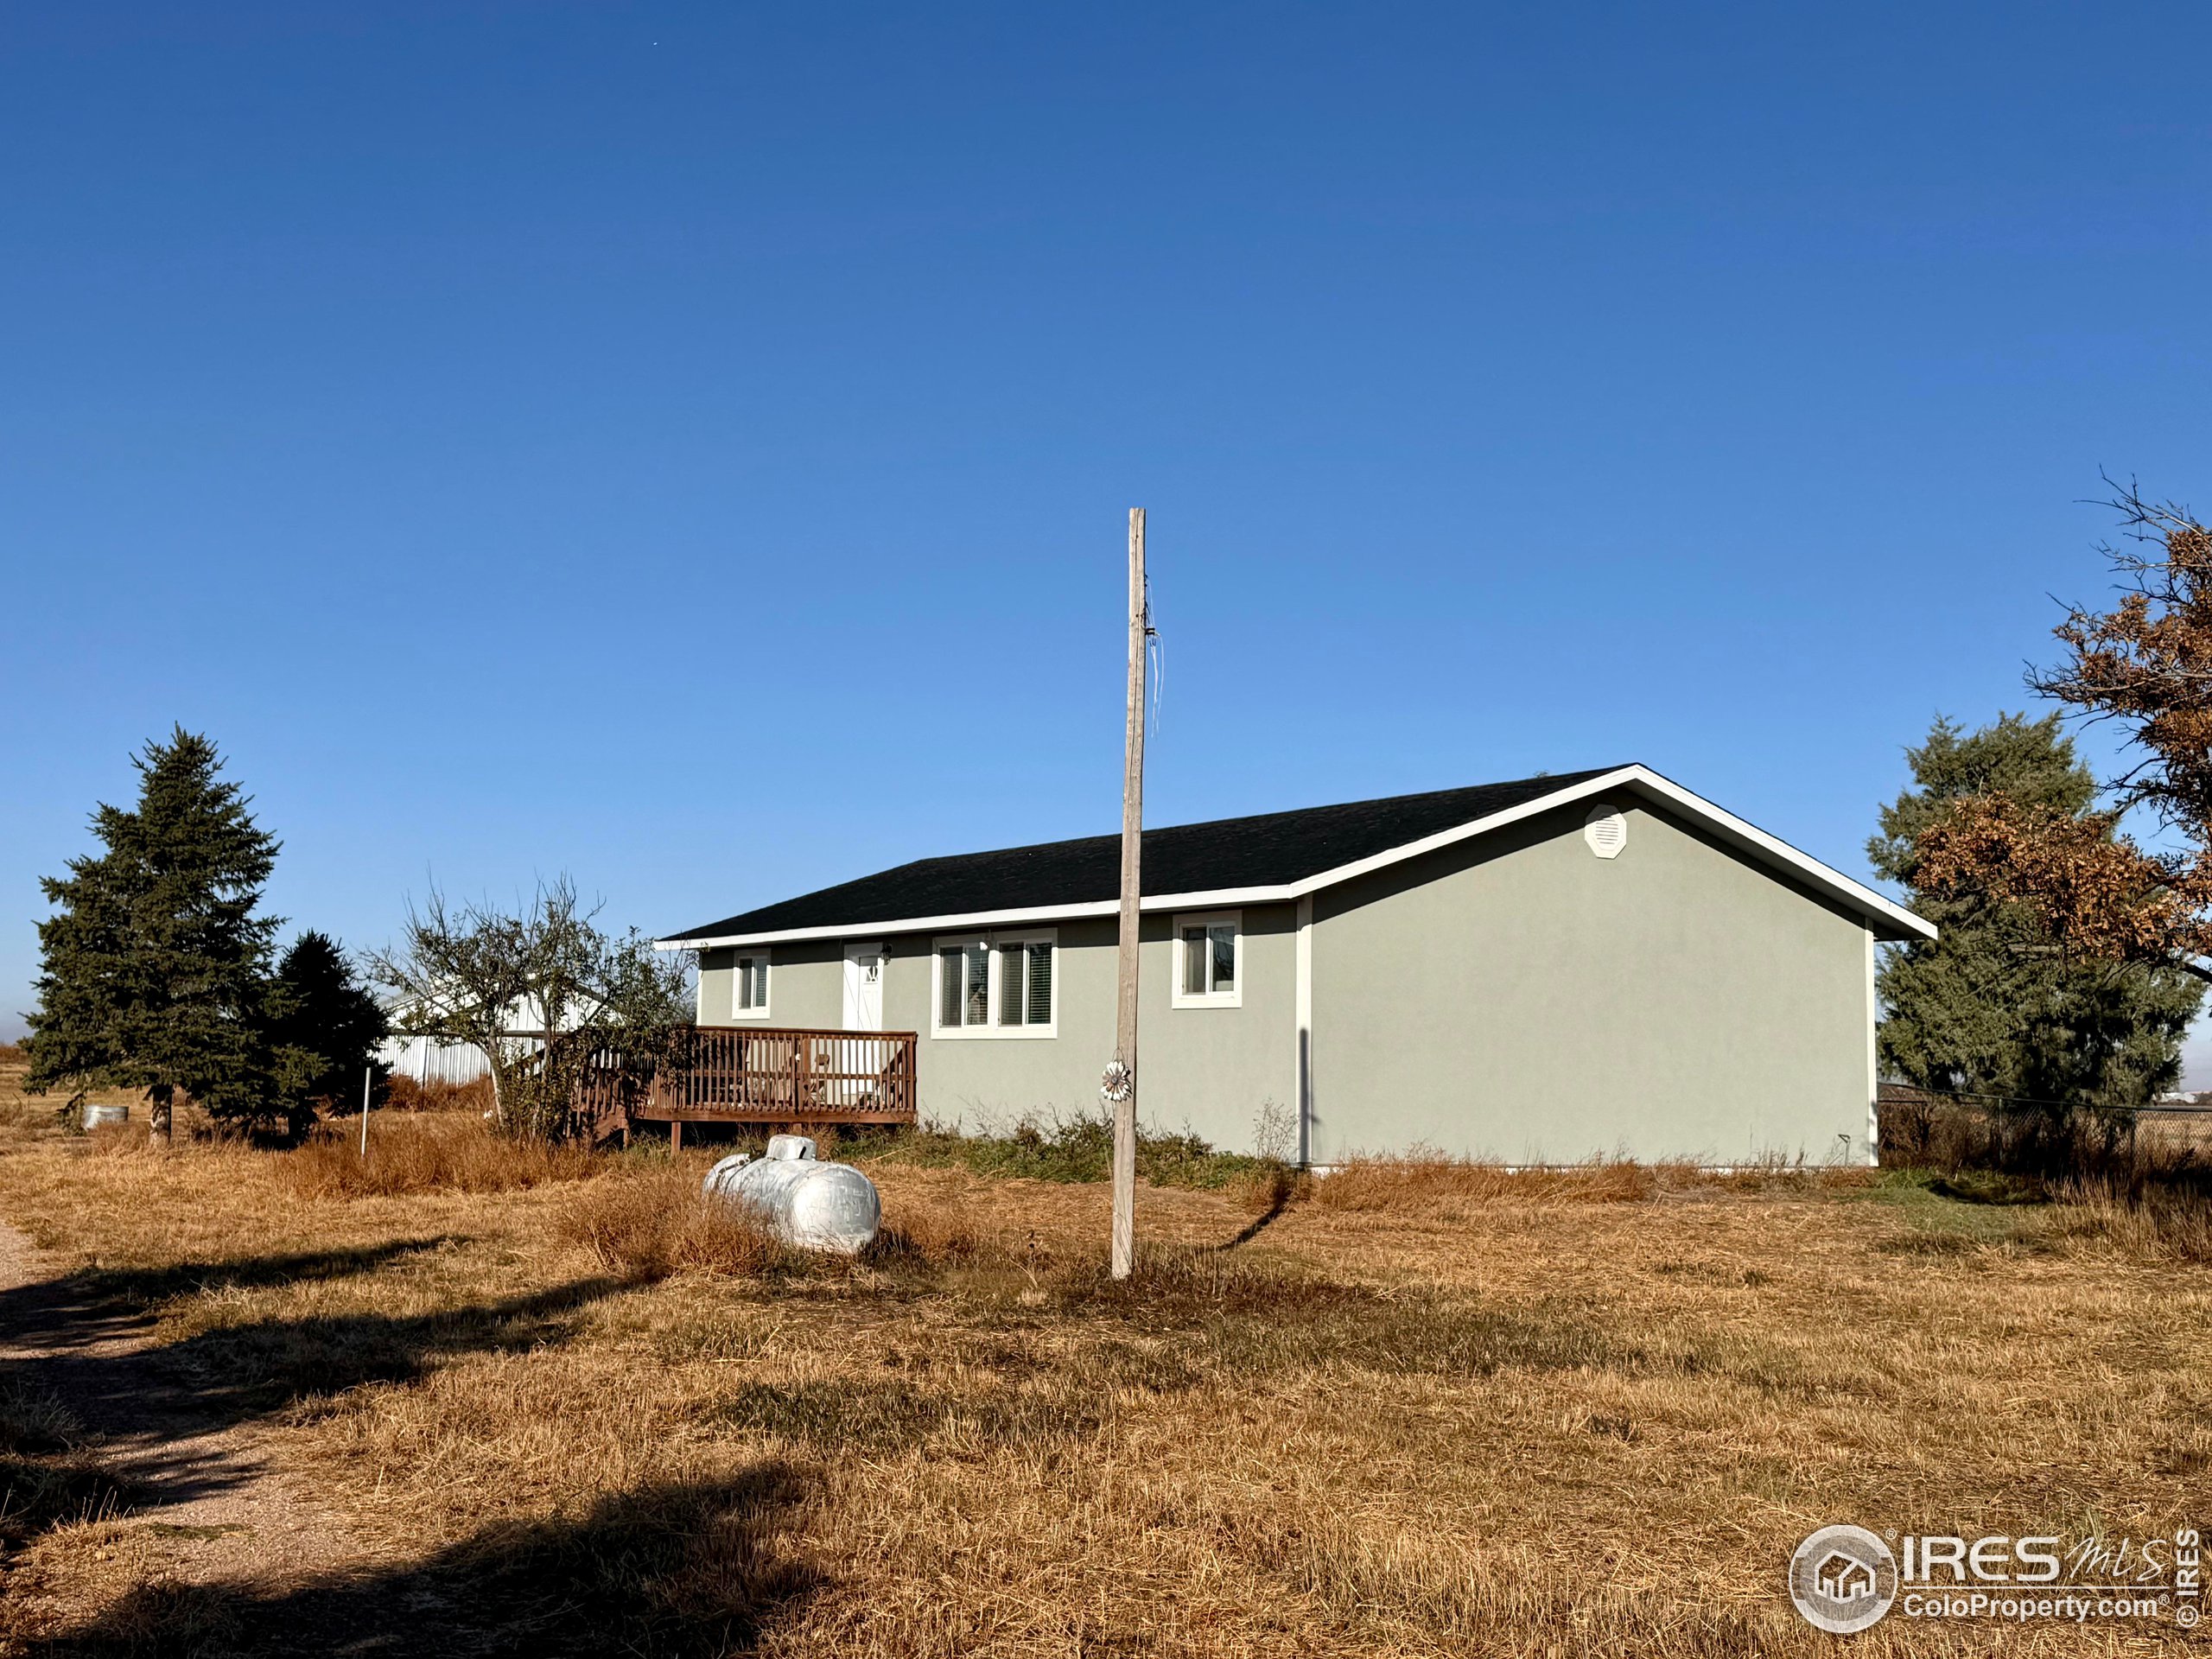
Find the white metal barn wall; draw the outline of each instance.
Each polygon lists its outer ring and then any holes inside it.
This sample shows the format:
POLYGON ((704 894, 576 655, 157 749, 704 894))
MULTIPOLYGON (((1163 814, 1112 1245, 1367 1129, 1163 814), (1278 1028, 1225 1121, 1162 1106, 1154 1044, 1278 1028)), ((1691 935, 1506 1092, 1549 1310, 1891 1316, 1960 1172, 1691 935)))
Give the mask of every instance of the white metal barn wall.
POLYGON ((397 1075, 407 1076, 422 1085, 432 1083, 464 1084, 487 1074, 490 1066, 482 1051, 475 1046, 423 1037, 393 1037, 381 1046, 377 1058, 397 1075))

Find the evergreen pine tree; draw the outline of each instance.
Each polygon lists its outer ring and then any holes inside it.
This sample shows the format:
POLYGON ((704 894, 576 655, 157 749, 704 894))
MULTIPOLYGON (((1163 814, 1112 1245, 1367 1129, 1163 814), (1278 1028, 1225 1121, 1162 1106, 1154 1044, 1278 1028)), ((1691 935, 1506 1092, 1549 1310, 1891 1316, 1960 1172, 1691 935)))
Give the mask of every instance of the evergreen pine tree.
POLYGON ((358 980, 334 940, 312 929, 301 935, 282 957, 265 1001, 265 1029, 276 1106, 291 1135, 302 1134, 319 1112, 344 1113, 359 1106, 365 1071, 374 1071, 376 1089, 381 1090, 385 1069, 375 1064, 375 1052, 390 1032, 383 1007, 358 980))
POLYGON ((262 1022, 268 961, 277 920, 255 912, 279 847, 255 824, 238 785, 220 779, 221 760, 212 742, 177 727, 168 742, 151 742, 134 761, 142 785, 135 810, 100 805, 92 824, 105 851, 69 861, 67 876, 41 883, 56 913, 40 925, 39 1007, 29 1014, 30 1088, 108 1086, 146 1090, 155 1135, 167 1137, 175 1094, 181 1089, 217 1116, 249 1122, 268 1112, 271 1096, 262 1022))
POLYGON ((2000 797, 2028 812, 2086 820, 2092 812, 2097 787, 2053 715, 2038 721, 2010 713, 1972 734, 1939 718, 1922 747, 1906 751, 1916 784, 1880 813, 1880 832, 1867 843, 1876 874, 1910 890, 1913 908, 1939 926, 1939 939, 1891 949, 1877 984, 1885 1014, 1878 1045, 1885 1072, 1927 1089, 1980 1092, 2050 1103, 2052 1112, 2119 1111, 2144 1103, 2178 1078, 2180 1044, 2197 1009, 2202 986, 2178 970, 2063 955, 2031 906, 1998 901, 1982 888, 1950 882, 1937 891, 1923 882, 1916 839, 1931 825, 1946 821, 1959 801, 2000 797))

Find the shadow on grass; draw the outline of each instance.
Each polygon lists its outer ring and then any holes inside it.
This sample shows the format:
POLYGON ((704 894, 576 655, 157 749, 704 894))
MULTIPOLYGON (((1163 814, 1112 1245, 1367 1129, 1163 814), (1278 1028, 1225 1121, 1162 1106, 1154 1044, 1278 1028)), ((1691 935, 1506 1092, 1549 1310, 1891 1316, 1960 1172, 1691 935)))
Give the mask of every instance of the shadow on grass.
POLYGON ((1944 1173, 1916 1167, 1882 1171, 1873 1184, 1859 1192, 1845 1195, 1891 1205, 1923 1205, 1942 1202, 1981 1207, 2017 1207, 2048 1205, 2051 1200, 2050 1190, 2041 1179, 2002 1173, 1966 1170, 1944 1173))
POLYGON ((562 1344, 574 1332, 573 1314, 608 1296, 634 1287, 610 1276, 595 1276, 510 1298, 409 1315, 366 1313, 258 1320, 209 1330, 155 1351, 148 1357, 177 1382, 192 1411, 211 1427, 228 1426, 280 1410, 311 1396, 337 1394, 367 1382, 412 1382, 442 1358, 461 1354, 520 1351, 562 1344))
POLYGON ((819 1573, 779 1551, 775 1536, 785 1513, 805 1496, 805 1483, 789 1465, 771 1459, 726 1481, 664 1484, 607 1497, 584 1516, 494 1526, 420 1561, 277 1587, 156 1583, 137 1586, 85 1624, 26 1641, 18 1650, 40 1656, 243 1655, 359 1653, 383 1656, 704 1656, 747 1652, 823 1586, 819 1573))
POLYGON ((103 1509, 124 1501, 135 1510, 178 1503, 238 1486, 260 1472, 233 1445, 210 1437, 315 1396, 334 1395, 368 1382, 410 1382, 449 1356, 533 1349, 566 1341, 582 1309, 626 1287, 613 1278, 592 1277, 499 1300, 405 1315, 372 1312, 250 1319, 200 1331, 179 1341, 149 1347, 152 1304, 186 1291, 272 1286, 371 1273, 445 1242, 417 1238, 362 1249, 184 1264, 159 1269, 94 1269, 0 1293, 0 1329, 17 1351, 0 1364, 0 1402, 51 1402, 68 1424, 37 1446, 9 1427, 16 1410, 0 1409, 0 1449, 18 1454, 10 1485, 50 1495, 37 1506, 50 1522, 88 1509, 79 1498, 91 1459, 99 1468, 103 1509))
POLYGON ((19 1548, 54 1525, 66 1521, 110 1519, 126 1510, 135 1493, 96 1458, 73 1446, 34 1445, 26 1448, 11 1447, 0 1453, 0 1553, 19 1548))
POLYGON ((334 1280, 368 1274, 455 1241, 446 1236, 392 1241, 372 1246, 177 1263, 158 1268, 92 1268, 0 1291, 0 1331, 10 1344, 25 1350, 76 1349, 103 1339, 142 1335, 149 1328, 149 1310, 173 1296, 334 1280))
POLYGON ((2009 1207, 2048 1205, 2050 1195, 2041 1182, 2004 1174, 1961 1172, 1929 1180, 1926 1190, 1934 1196, 1967 1205, 2009 1207))
POLYGON ((1294 1194, 1286 1184, 1270 1193, 1266 1208, 1231 1238, 1215 1249, 1223 1250, 1235 1249, 1252 1242, 1283 1215, 1289 1207, 1294 1194))

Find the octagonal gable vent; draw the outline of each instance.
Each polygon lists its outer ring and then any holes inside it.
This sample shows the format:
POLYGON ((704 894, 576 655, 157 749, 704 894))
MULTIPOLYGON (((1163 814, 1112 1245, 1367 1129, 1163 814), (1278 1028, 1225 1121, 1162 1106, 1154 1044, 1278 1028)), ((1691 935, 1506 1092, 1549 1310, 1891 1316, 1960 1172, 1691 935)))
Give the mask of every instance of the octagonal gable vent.
POLYGON ((1586 820, 1584 837, 1592 852, 1598 857, 1609 860, 1618 856, 1626 846, 1628 830, 1627 821, 1618 807, 1601 802, 1592 809, 1586 820))

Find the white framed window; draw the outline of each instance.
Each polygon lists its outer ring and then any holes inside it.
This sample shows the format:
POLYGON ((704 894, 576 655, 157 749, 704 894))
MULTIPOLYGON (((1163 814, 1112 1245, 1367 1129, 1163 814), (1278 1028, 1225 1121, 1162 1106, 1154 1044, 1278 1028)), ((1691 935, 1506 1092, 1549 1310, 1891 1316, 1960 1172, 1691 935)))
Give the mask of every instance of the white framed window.
POLYGON ((933 941, 933 1033, 946 1038, 1046 1038, 1057 1036, 1058 964, 1055 930, 1015 933, 992 933, 938 938, 933 941))
POLYGON ((1171 1006, 1179 1008, 1241 1007, 1243 975, 1241 912, 1222 912, 1176 916, 1173 938, 1174 974, 1171 1006))
POLYGON ((738 1020, 764 1020, 769 1016, 770 957, 764 951, 738 955, 733 964, 732 1017, 738 1020))

